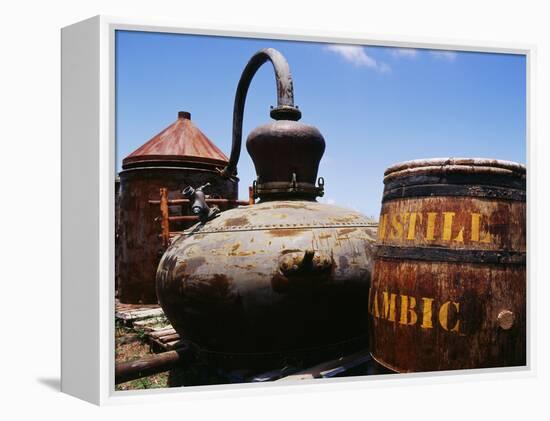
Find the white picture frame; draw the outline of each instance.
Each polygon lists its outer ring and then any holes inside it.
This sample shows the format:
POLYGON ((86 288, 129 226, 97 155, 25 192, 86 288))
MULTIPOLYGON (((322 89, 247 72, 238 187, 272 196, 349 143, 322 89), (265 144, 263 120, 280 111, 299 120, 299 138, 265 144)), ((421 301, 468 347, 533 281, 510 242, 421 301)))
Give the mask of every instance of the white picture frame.
MULTIPOLYGON (((515 378, 534 375, 536 368, 531 345, 531 322, 534 311, 534 287, 530 271, 532 254, 528 254, 527 274, 528 332, 527 366, 522 368, 489 369, 431 373, 367 377, 348 379, 318 379, 283 383, 226 385, 126 392, 114 392, 114 198, 115 160, 115 50, 114 35, 116 30, 127 30, 293 40, 454 50, 522 54, 526 56, 527 70, 527 139, 528 175, 532 168, 531 118, 533 83, 533 63, 536 53, 534 45, 515 45, 500 43, 461 43, 454 40, 439 40, 376 37, 359 34, 296 30, 283 33, 267 28, 260 33, 227 25, 186 27, 170 22, 151 19, 137 19, 97 16, 62 29, 62 367, 61 388, 63 392, 99 405, 135 402, 142 399, 159 400, 178 400, 197 397, 257 395, 272 391, 280 394, 340 387, 353 388, 378 387, 378 383, 443 383, 447 377, 460 375, 466 380, 515 378)), ((528 195, 528 233, 534 210, 528 195)), ((527 176, 529 192, 532 180, 527 176)))

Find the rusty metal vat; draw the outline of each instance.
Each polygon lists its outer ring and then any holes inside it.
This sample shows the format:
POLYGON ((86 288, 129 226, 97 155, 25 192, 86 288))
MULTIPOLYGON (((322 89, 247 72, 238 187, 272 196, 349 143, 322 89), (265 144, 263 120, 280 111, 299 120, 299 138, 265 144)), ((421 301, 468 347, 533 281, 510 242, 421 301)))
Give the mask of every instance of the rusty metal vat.
POLYGON ((411 372, 525 365, 526 361, 526 171, 523 165, 507 161, 457 158, 409 161, 392 166, 386 170, 375 261, 368 306, 371 317, 371 352, 374 359, 388 369, 398 372, 411 372))
POLYGON ((298 122, 302 113, 294 106, 292 81, 286 60, 277 50, 265 49, 253 56, 243 72, 236 93, 233 130, 233 146, 229 163, 223 174, 230 178, 235 176, 240 151, 242 123, 245 97, 252 77, 260 66, 268 60, 273 64, 277 80, 278 106, 270 112, 276 121, 252 131, 247 140, 247 147, 258 173, 253 190, 260 203, 226 211, 211 217, 204 210, 205 220, 191 228, 170 246, 160 262, 157 274, 157 293, 162 307, 173 326, 183 338, 191 342, 200 355, 218 365, 249 368, 282 364, 292 359, 313 360, 368 346, 367 313, 364 308, 368 298, 373 245, 376 232, 375 222, 356 212, 336 206, 317 203, 315 198, 323 194, 323 180, 316 182, 319 162, 325 149, 324 139, 317 129, 298 122))
MULTIPOLYGON (((167 188, 171 197, 180 198, 182 188, 190 184, 199 185, 210 183, 208 193, 214 197, 237 200, 238 190, 238 181, 221 177, 219 170, 227 165, 227 157, 192 123, 188 112, 179 112, 176 121, 124 159, 120 179, 116 281, 118 288, 118 298, 123 303, 156 303, 155 281, 156 271, 161 256, 165 249, 161 238, 160 217, 160 207, 150 202, 159 201, 160 188, 167 188)), ((185 223, 182 229, 192 224, 185 223)))

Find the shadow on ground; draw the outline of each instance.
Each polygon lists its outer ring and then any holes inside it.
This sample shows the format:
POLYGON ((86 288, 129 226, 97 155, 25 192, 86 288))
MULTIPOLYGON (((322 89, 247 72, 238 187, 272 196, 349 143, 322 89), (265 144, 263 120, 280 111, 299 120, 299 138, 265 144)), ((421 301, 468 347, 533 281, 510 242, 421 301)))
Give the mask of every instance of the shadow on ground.
POLYGON ((37 382, 45 386, 54 391, 59 392, 60 390, 61 385, 60 378, 47 377, 45 378, 39 378, 38 377, 37 382))

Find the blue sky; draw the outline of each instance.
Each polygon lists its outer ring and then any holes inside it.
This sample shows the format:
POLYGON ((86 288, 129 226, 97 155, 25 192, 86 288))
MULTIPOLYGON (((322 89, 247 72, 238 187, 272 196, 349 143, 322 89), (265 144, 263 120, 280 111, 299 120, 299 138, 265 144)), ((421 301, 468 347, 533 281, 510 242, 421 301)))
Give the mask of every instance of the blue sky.
MULTIPOLYGON (((356 209, 377 219, 383 187, 383 171, 390 165, 405 160, 436 157, 481 157, 502 159, 526 163, 526 61, 523 55, 458 52, 366 46, 349 46, 320 43, 119 31, 116 38, 116 118, 117 172, 123 158, 174 121, 179 110, 191 111, 193 122, 228 155, 231 148, 232 110, 236 86, 245 64, 258 49, 269 47, 277 48, 287 58, 294 79, 295 101, 302 111, 302 122, 316 126, 325 137, 326 150, 318 173, 325 178, 325 197, 319 200, 356 209)), ((257 73, 249 89, 244 119, 243 142, 252 129, 269 121, 269 107, 276 104, 276 92, 272 67, 267 62, 257 73)), ((254 168, 243 144, 239 168, 241 198, 248 197, 248 187, 255 178, 254 168)))

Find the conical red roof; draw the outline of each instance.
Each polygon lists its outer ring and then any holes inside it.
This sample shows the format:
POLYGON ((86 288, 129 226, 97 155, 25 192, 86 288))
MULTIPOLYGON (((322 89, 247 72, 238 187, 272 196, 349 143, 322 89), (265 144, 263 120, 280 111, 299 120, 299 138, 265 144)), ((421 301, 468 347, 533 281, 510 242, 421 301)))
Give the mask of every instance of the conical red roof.
POLYGON ((176 121, 144 144, 125 158, 124 157, 122 168, 163 164, 179 165, 184 164, 196 164, 214 166, 226 166, 229 160, 222 151, 191 122, 190 113, 180 111, 176 121))

